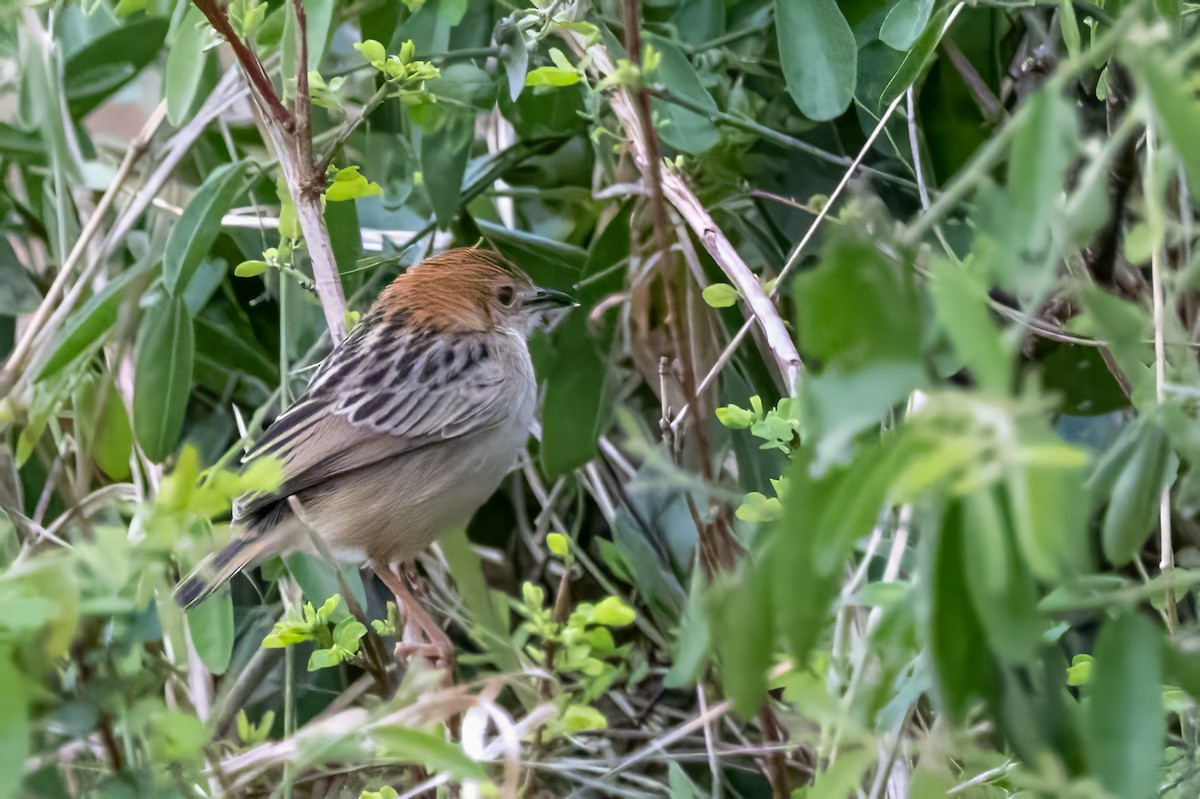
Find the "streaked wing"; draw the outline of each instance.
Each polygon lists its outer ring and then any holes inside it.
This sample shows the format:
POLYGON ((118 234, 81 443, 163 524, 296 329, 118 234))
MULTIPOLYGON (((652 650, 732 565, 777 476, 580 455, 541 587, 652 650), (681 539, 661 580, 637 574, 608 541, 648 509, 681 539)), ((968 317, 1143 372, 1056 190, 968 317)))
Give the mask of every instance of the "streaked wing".
POLYGON ((438 335, 408 332, 395 335, 364 322, 326 360, 314 376, 305 394, 271 425, 246 458, 275 456, 283 463, 285 481, 278 492, 253 496, 238 504, 238 518, 255 515, 283 498, 347 472, 433 443, 483 431, 503 422, 511 407, 513 386, 518 385, 493 351, 487 334, 469 333, 438 335))

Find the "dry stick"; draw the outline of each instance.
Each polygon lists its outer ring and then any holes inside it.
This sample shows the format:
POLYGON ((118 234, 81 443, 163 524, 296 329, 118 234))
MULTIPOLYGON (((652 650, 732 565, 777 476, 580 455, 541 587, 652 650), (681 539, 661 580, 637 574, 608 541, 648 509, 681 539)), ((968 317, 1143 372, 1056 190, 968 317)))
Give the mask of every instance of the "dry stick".
POLYGON ((139 133, 130 144, 113 180, 107 188, 64 262, 44 298, 29 321, 0 374, 0 395, 6 395, 16 381, 17 374, 24 366, 31 352, 35 337, 57 307, 56 301, 101 225, 118 192, 132 172, 134 166, 148 150, 150 142, 166 114, 165 101, 156 108, 139 133))
MULTIPOLYGON (((788 393, 792 392, 801 367, 799 355, 778 311, 771 302, 758 279, 680 175, 668 164, 660 164, 663 194, 701 241, 716 263, 738 289, 753 315, 748 325, 756 322, 762 329, 770 354, 788 386, 788 393)), ((636 164, 645 174, 649 167, 648 157, 634 105, 625 87, 615 87, 610 97, 610 105, 630 137, 631 153, 636 164)), ((596 44, 585 50, 592 58, 593 69, 604 77, 616 70, 611 57, 604 45, 596 44)), ((585 45, 582 36, 568 32, 567 39, 577 50, 584 51, 585 45)), ((707 386, 703 382, 696 390, 703 392, 707 386)))
MULTIPOLYGON (((863 160, 904 98, 906 93, 900 92, 887 108, 855 158, 802 238, 792 251, 767 297, 768 304, 784 284, 784 279, 796 265, 802 252, 813 237, 816 230, 828 215, 831 209, 859 168, 863 160)), ((714 366, 701 382, 698 390, 703 391, 713 382, 732 356, 750 329, 753 320, 747 320, 734 336, 714 366)), ((965 2, 958 2, 952 10, 942 28, 943 37, 964 7, 965 2)), ((677 428, 689 412, 689 406, 685 406, 672 422, 672 427, 677 428)))
MULTIPOLYGON (((606 772, 603 776, 607 780, 661 750, 665 751, 668 747, 722 716, 733 708, 733 700, 725 700, 717 704, 710 706, 696 717, 667 733, 658 737, 606 772)), ((768 680, 774 680, 790 671, 793 667, 793 663, 785 662, 773 667, 768 676, 768 680)))
MULTIPOLYGON (((640 85, 619 94, 635 111, 630 119, 621 119, 632 142, 640 136, 641 162, 649 192, 653 219, 653 237, 667 306, 668 328, 679 365, 678 377, 688 404, 699 405, 703 398, 696 390, 695 362, 691 355, 687 315, 684 311, 679 283, 676 278, 677 262, 670 240, 670 232, 673 228, 665 202, 666 187, 659 141, 653 124, 649 93, 640 85)), ((705 523, 690 492, 686 496, 686 504, 697 530, 702 565, 710 575, 734 562, 738 549, 728 529, 719 518, 705 523)), ((625 0, 625 44, 627 52, 634 63, 641 63, 640 0, 625 0)), ((694 437, 701 476, 707 484, 713 478, 707 437, 701 427, 695 427, 694 437)), ((677 459, 680 450, 674 449, 677 459)))
POLYGON ((945 38, 940 45, 950 62, 968 88, 987 121, 997 122, 1006 118, 1008 114, 1004 106, 981 77, 970 61, 950 38, 945 38))
MULTIPOLYGON (((707 720, 703 726, 705 747, 712 783, 711 795, 712 799, 722 799, 723 783, 721 777, 721 769, 711 722, 707 720)), ((708 705, 705 690, 702 682, 698 682, 696 687, 698 703, 702 716, 707 713, 708 705)))
POLYGON ((306 17, 300 0, 292 0, 296 17, 297 59, 297 93, 293 110, 285 108, 259 58, 233 31, 224 8, 214 0, 192 0, 196 6, 232 48, 259 107, 264 113, 264 123, 296 207, 297 218, 309 253, 316 289, 333 343, 338 345, 345 335, 345 299, 322 206, 324 175, 313 160, 311 100, 308 82, 306 17))
MULTIPOLYGON (((1165 349, 1164 290, 1162 277, 1163 259, 1162 244, 1153 250, 1151 258, 1152 290, 1152 307, 1154 328, 1155 388, 1156 403, 1161 406, 1165 403, 1166 363, 1165 349)), ((1160 570, 1164 578, 1166 593, 1166 621, 1169 635, 1173 638, 1176 634, 1178 621, 1177 602, 1174 580, 1174 566, 1170 496, 1170 485, 1162 489, 1160 496, 1160 570)), ((1152 125, 1148 123, 1146 133, 1146 154, 1148 167, 1154 163, 1156 147, 1156 136, 1152 125)), ((1147 179, 1152 180, 1153 169, 1147 168, 1147 179)), ((1147 196, 1154 196, 1151 191, 1147 191, 1147 196)))

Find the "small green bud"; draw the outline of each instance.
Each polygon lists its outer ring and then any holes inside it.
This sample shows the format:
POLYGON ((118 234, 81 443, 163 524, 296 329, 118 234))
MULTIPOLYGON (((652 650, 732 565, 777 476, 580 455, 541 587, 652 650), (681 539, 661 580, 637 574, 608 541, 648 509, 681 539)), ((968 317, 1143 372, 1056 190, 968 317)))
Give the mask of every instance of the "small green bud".
POLYGON ((564 558, 569 554, 569 539, 565 534, 559 533, 549 533, 546 538, 546 542, 549 549, 554 555, 564 558))

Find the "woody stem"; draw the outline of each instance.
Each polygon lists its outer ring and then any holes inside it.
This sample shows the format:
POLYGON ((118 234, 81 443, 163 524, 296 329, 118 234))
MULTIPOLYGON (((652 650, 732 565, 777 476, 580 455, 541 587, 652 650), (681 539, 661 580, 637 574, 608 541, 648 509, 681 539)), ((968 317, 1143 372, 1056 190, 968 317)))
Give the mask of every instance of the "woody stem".
POLYGON ((226 9, 215 0, 193 0, 196 6, 230 45, 263 114, 263 123, 278 157, 287 187, 295 203, 297 218, 311 262, 315 286, 333 343, 338 345, 345 335, 345 298, 324 214, 322 194, 325 186, 324 168, 313 160, 311 99, 308 76, 307 21, 301 0, 291 0, 296 19, 297 61, 295 66, 296 94, 292 110, 287 108, 252 48, 237 35, 229 21, 226 9))

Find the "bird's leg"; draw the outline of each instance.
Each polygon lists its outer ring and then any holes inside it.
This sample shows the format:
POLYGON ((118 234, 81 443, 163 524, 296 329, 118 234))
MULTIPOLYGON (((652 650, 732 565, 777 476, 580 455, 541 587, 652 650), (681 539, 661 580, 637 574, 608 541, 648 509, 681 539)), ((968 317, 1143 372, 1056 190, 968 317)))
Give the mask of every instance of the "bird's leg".
POLYGON ((373 566, 374 571, 392 592, 403 615, 404 628, 401 634, 401 640, 396 647, 395 654, 398 661, 406 660, 408 656, 419 652, 430 656, 435 666, 445 667, 450 675, 453 671, 454 653, 453 644, 447 635, 409 590, 396 563, 385 567, 373 566), (425 638, 425 643, 417 643, 418 633, 425 638))

